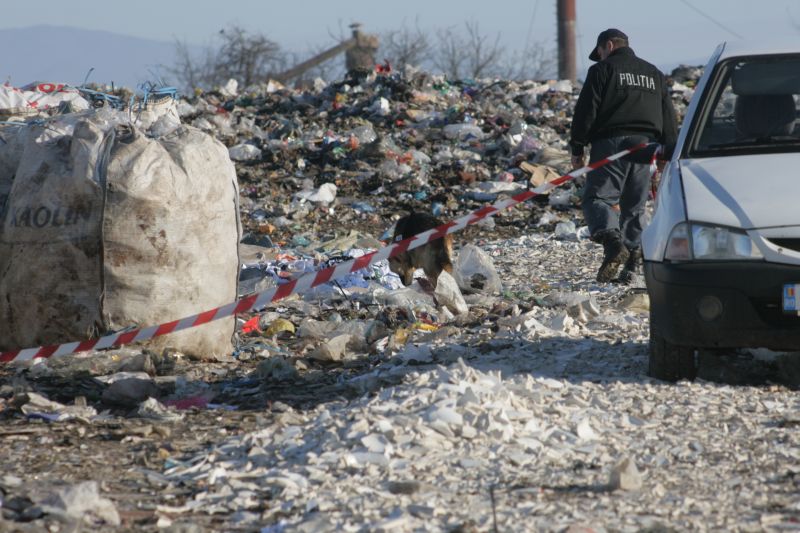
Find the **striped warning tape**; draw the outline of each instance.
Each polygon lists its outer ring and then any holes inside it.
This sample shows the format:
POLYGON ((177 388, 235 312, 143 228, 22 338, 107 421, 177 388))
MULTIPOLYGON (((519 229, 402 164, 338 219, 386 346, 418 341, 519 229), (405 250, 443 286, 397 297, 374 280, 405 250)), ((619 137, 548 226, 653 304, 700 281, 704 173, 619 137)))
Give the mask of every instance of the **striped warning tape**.
POLYGON ((642 143, 559 177, 532 190, 528 190, 480 209, 435 228, 397 242, 365 255, 315 272, 306 274, 287 283, 243 298, 235 302, 185 318, 154 326, 115 333, 94 339, 9 351, 0 353, 0 363, 62 356, 84 351, 116 347, 203 325, 209 322, 262 307, 269 303, 341 278, 369 266, 375 262, 389 258, 424 245, 434 240, 463 229, 503 210, 547 192, 560 185, 604 165, 650 146, 658 145, 642 143))

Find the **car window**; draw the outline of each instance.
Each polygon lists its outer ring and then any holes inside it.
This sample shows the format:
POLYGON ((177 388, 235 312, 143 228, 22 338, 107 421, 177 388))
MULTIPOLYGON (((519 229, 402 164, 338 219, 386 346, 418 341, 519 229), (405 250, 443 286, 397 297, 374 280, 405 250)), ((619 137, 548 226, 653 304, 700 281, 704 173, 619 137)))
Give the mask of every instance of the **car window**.
POLYGON ((716 68, 716 79, 710 84, 695 124, 689 152, 690 157, 710 157, 746 153, 769 153, 800 150, 800 121, 798 115, 800 104, 800 57, 796 55, 782 56, 761 56, 729 60, 716 68))

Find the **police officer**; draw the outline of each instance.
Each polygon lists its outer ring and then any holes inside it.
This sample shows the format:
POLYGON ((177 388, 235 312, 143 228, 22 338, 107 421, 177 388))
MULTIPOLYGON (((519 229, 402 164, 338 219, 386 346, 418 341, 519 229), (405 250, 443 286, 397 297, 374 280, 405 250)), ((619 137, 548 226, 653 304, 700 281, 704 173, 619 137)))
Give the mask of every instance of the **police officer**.
MULTIPOLYGON (((596 45, 588 58, 598 62, 590 67, 575 108, 571 129, 572 168, 576 169, 585 166, 585 147, 591 144, 590 161, 594 162, 643 142, 655 141, 665 145, 674 145, 677 135, 676 117, 663 74, 653 65, 637 57, 628 44, 628 37, 619 29, 607 29, 599 34, 596 45)), ((587 175, 582 201, 583 211, 592 239, 604 245, 604 256, 596 281, 608 282, 617 278, 620 267, 624 265, 619 281, 629 282, 641 261, 640 237, 643 227, 643 216, 649 190, 650 172, 648 164, 619 159, 593 171, 587 175)))

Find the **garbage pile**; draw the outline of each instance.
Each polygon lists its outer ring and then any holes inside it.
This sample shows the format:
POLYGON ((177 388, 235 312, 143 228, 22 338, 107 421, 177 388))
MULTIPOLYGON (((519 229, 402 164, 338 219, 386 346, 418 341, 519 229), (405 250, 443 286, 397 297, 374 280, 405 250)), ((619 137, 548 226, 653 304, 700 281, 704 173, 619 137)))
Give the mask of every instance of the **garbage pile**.
MULTIPOLYGON (((408 211, 427 211, 445 220, 567 172, 565 145, 573 88, 570 83, 455 82, 421 72, 405 77, 386 72, 363 78, 318 85, 312 90, 298 93, 273 82, 235 94, 235 85, 182 101, 178 108, 181 120, 214 135, 228 145, 231 158, 237 162, 244 233, 240 295, 262 290, 340 261, 382 247, 391 234, 392 222, 408 211)), ((349 307, 343 318, 347 324, 372 306, 402 307, 406 324, 449 322, 458 304, 445 305, 413 289, 403 290, 385 262, 299 296, 303 299, 346 302, 349 307)), ((546 225, 552 218, 526 206, 487 220, 481 229, 505 236, 517 233, 517 226, 546 225)), ((336 330, 313 349, 316 359, 342 359, 343 336, 336 330)), ((575 186, 540 200, 541 206, 567 210, 577 202, 575 186)), ((268 331, 275 316, 267 314, 258 318, 257 330, 268 331)), ((461 290, 473 290, 461 277, 461 290)), ((489 289, 497 291, 500 284, 495 280, 489 289)))
MULTIPOLYGON (((256 267, 266 273, 309 267, 286 264, 281 259, 288 247, 297 259, 322 263, 332 253, 341 255, 360 238, 387 239, 393 221, 408 211, 426 211, 447 220, 564 174, 570 170, 566 144, 572 109, 578 90, 568 82, 515 82, 499 80, 450 81, 443 77, 412 71, 406 76, 385 72, 328 84, 318 82, 312 90, 299 92, 273 82, 236 93, 235 84, 217 92, 204 93, 180 103, 181 119, 222 139, 229 147, 231 158, 237 162, 245 243, 270 248, 261 263, 248 265, 246 292, 260 282, 256 267)), ((581 178, 528 205, 513 208, 485 222, 484 228, 502 236, 515 235, 520 227, 542 226, 551 231, 561 220, 551 213, 579 205, 581 178)), ((672 80, 673 101, 681 117, 691 96, 692 73, 683 69, 672 80)))
POLYGON ((502 281, 501 293, 463 295, 470 312, 442 324, 419 312, 414 323, 401 305, 351 306, 345 298, 290 298, 258 315, 261 330, 242 335, 241 349, 228 361, 198 364, 176 353, 150 353, 132 347, 49 360, 14 370, 0 387, 2 434, 8 448, 2 464, 3 519, 15 524, 114 526, 181 531, 189 527, 275 531, 332 531, 363 528, 399 531, 437 531, 460 528, 546 530, 591 527, 597 529, 702 528, 713 522, 719 529, 768 524, 790 529, 795 511, 797 394, 783 387, 732 387, 704 381, 675 387, 646 379, 647 304, 643 293, 594 283, 592 263, 600 260, 600 250, 586 239, 559 239, 550 231, 480 244, 502 281), (742 494, 771 503, 760 512, 740 504, 742 494), (58 506, 48 504, 55 494, 88 494, 58 506), (96 480, 101 490, 86 491, 77 481, 96 480), (52 449, 62 458, 52 462, 52 449))
MULTIPOLYGON (((412 530, 545 530, 697 528, 790 527, 796 517, 796 455, 797 397, 782 387, 767 386, 753 395, 707 382, 665 388, 645 377, 649 306, 641 280, 631 285, 596 284, 593 277, 603 252, 589 240, 579 209, 580 179, 454 235, 456 254, 451 275, 444 273, 435 287, 421 274, 406 288, 385 261, 237 316, 232 351, 200 364, 182 350, 129 346, 1 367, 0 412, 7 447, 0 484, 2 525, 30 522, 46 528, 91 526, 180 531, 190 527, 271 531, 412 530), (761 504, 761 510, 741 506, 740 493, 761 504), (769 453, 753 454, 753 443, 768 443, 769 453), (65 457, 54 464, 52 449, 65 457)), ((250 295, 381 248, 391 239, 393 222, 409 211, 431 212, 445 221, 568 171, 567 134, 577 90, 567 82, 453 81, 418 71, 404 77, 385 72, 296 91, 272 82, 237 93, 235 85, 175 102, 180 123, 219 139, 236 165, 243 236, 238 248, 238 295, 250 295)), ((688 68, 673 73, 673 98, 681 116, 699 72, 688 68)), ((758 355, 744 373, 771 381, 791 363, 758 355)), ((730 379, 729 367, 700 377, 730 379)))

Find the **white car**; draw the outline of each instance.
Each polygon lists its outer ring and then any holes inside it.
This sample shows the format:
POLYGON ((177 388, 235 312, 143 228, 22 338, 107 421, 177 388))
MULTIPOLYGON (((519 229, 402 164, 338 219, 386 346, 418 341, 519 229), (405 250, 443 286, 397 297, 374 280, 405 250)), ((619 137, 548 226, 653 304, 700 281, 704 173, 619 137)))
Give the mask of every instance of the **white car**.
POLYGON ((693 379, 696 372, 696 350, 761 347, 782 351, 800 350, 800 123, 797 119, 800 102, 800 43, 773 48, 762 44, 723 43, 714 52, 697 86, 683 123, 675 149, 663 173, 653 218, 642 237, 645 277, 651 304, 649 375, 664 380, 693 379))

